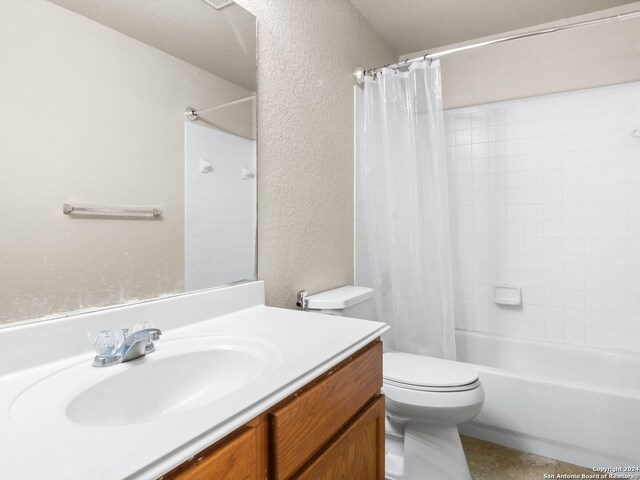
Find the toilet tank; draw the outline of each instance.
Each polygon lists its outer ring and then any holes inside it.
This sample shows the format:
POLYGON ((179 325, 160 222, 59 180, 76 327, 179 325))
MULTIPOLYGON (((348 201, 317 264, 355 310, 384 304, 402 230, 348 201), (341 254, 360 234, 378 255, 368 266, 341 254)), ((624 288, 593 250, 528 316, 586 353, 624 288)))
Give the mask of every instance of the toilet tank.
POLYGON ((356 286, 346 286, 319 293, 306 297, 307 302, 306 309, 315 312, 364 319, 374 319, 375 306, 373 296, 374 292, 371 288, 356 286))

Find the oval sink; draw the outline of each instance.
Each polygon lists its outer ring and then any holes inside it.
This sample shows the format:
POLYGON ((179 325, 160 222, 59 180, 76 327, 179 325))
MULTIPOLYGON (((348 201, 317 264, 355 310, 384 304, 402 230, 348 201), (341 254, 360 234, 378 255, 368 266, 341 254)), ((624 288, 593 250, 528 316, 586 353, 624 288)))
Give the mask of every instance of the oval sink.
POLYGON ((96 427, 118 427, 159 420, 182 414, 224 400, 232 402, 255 382, 277 366, 280 358, 279 350, 269 342, 246 337, 203 336, 156 342, 156 352, 130 362, 101 368, 92 367, 89 361, 71 366, 45 378, 26 389, 12 404, 11 413, 14 420, 30 424, 37 423, 38 414, 34 414, 33 406, 40 398, 49 398, 51 411, 41 413, 48 416, 55 411, 62 413, 67 420, 83 426, 96 427))
POLYGON ((66 408, 66 414, 69 419, 80 424, 95 426, 116 426, 155 420, 168 415, 178 414, 210 403, 248 384, 258 376, 261 370, 259 357, 242 351, 221 349, 213 349, 181 354, 140 365, 102 381, 88 389, 73 399, 66 408))

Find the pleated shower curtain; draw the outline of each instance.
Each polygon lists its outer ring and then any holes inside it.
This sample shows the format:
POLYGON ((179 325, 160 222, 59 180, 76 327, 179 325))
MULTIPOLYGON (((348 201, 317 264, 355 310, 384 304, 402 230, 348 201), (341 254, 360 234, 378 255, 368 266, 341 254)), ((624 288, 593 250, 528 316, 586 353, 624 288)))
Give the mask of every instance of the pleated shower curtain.
POLYGON ((358 188, 362 198, 368 249, 378 319, 393 327, 386 339, 391 350, 455 359, 454 304, 448 199, 448 191, 440 68, 440 61, 412 63, 405 71, 385 68, 374 78, 367 76, 364 85, 363 113, 358 132, 358 188))

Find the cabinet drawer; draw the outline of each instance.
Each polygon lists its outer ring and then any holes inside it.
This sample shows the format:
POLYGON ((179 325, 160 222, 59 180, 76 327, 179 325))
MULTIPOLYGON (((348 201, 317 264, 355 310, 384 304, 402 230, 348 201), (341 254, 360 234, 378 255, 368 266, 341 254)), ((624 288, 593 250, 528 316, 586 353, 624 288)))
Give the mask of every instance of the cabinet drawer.
POLYGON ((297 480, 384 480, 384 426, 385 420, 384 397, 380 396, 373 400, 368 406, 319 456, 296 477, 297 480))
POLYGON ((379 341, 374 343, 366 350, 330 374, 281 408, 270 414, 271 430, 273 445, 272 457, 273 473, 277 480, 287 479, 299 469, 335 435, 370 399, 379 394, 382 384, 382 345, 379 341))

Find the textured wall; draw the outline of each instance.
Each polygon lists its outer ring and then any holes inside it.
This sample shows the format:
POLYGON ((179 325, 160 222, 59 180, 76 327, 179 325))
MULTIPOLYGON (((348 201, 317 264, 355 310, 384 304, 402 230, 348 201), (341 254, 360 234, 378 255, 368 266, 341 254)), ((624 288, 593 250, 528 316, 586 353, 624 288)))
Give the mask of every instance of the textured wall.
MULTIPOLYGON (((634 81, 640 79, 640 18, 632 19, 593 26, 489 46, 474 50, 450 55, 442 59, 442 71, 445 108, 450 108, 546 94, 634 81)), ((535 27, 529 30, 607 16, 640 9, 640 1, 627 5, 569 19, 565 22, 555 22, 535 27)), ((401 56, 404 58, 413 58, 422 54, 446 49, 452 46, 448 46, 401 56)))
MULTIPOLYGON (((5 68, 0 76, 0 178, 2 233, 0 237, 0 324, 14 320, 29 319, 84 308, 94 308, 183 291, 184 127, 183 109, 189 105, 204 107, 249 94, 246 90, 148 46, 44 0, 7 0, 0 2, 0 64, 5 68), (77 219, 62 214, 62 204, 71 200, 118 205, 162 205, 166 213, 161 220, 77 219)), ((227 124, 230 130, 248 122, 246 116, 227 124)))
POLYGON ((353 283, 353 167, 354 163, 353 110, 353 73, 357 66, 373 66, 393 62, 396 56, 348 0, 312 0, 301 2, 286 0, 254 0, 250 7, 257 16, 259 25, 258 110, 258 204, 258 276, 266 281, 267 304, 275 306, 293 307, 296 291, 303 288, 311 293, 353 283))

